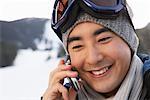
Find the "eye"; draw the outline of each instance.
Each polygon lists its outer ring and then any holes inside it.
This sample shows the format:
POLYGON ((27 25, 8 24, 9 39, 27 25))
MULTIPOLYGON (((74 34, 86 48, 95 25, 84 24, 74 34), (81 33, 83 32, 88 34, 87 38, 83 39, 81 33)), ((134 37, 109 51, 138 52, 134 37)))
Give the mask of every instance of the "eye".
POLYGON ((79 49, 83 46, 81 45, 75 45, 77 46, 73 46, 72 49, 79 49))
POLYGON ((112 38, 113 37, 105 37, 100 39, 99 38, 98 42, 105 43, 109 42, 112 38))

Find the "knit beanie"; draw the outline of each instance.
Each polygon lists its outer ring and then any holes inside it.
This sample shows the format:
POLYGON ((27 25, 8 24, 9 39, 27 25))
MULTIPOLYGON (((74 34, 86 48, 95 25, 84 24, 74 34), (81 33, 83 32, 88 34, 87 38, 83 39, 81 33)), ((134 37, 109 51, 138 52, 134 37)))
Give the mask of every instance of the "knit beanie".
POLYGON ((64 33, 62 34, 62 38, 64 46, 67 47, 67 40, 70 33, 75 27, 77 25, 80 23, 86 22, 90 22, 94 23, 99 24, 109 29, 115 33, 125 41, 129 46, 133 52, 137 52, 137 50, 139 43, 139 39, 138 39, 133 26, 132 25, 130 21, 129 16, 126 15, 128 14, 122 13, 118 15, 120 16, 118 16, 114 19, 104 19, 96 18, 87 13, 83 12, 80 12, 75 23, 64 33))

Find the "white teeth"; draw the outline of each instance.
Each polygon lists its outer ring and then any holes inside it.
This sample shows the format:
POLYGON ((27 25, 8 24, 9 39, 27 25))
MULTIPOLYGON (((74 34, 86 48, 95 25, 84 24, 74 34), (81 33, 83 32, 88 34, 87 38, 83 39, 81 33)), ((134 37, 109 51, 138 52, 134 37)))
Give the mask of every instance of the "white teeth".
POLYGON ((92 74, 97 75, 101 75, 108 71, 108 69, 110 68, 106 67, 100 70, 92 71, 92 74))

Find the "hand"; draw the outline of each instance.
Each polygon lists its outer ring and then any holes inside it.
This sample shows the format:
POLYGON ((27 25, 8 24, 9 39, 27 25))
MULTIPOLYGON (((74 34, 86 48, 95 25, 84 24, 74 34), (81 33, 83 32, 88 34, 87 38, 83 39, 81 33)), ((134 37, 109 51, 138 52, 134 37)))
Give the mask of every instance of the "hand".
POLYGON ((74 71, 71 71, 72 66, 70 65, 65 65, 64 59, 63 61, 62 59, 59 63, 57 68, 50 73, 49 80, 49 85, 43 96, 43 100, 69 100, 69 95, 68 91, 62 84, 64 80, 65 77, 77 77, 78 75, 78 73, 74 71))

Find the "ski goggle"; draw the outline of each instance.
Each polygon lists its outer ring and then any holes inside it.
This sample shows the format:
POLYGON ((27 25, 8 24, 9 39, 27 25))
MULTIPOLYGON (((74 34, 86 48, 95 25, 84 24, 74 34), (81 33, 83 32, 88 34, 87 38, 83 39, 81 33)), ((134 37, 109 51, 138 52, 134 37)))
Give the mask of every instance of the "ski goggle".
POLYGON ((125 0, 56 0, 54 4, 54 6, 52 16, 52 20, 51 24, 52 28, 59 38, 62 40, 62 34, 60 33, 63 33, 75 22, 78 15, 80 11, 84 11, 97 18, 105 18, 103 19, 112 18, 116 18, 116 17, 125 7, 125 0))

